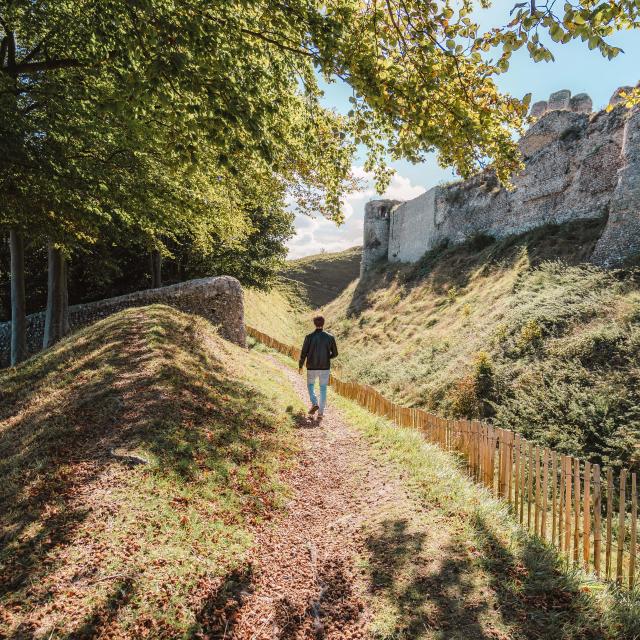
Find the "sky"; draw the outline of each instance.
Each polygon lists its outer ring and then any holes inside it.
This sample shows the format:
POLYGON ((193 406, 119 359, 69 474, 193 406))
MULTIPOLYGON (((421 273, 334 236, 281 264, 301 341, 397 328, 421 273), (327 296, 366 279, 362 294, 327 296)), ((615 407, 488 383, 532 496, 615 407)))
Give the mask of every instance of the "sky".
MULTIPOLYGON (((534 63, 524 48, 513 54, 508 72, 496 78, 500 90, 520 98, 531 91, 533 102, 547 99, 552 92, 567 88, 574 94, 585 92, 591 96, 595 111, 605 107, 616 88, 626 85, 635 85, 640 79, 640 30, 617 33, 608 39, 610 43, 622 48, 625 52, 610 61, 597 52, 588 50, 586 44, 578 41, 552 47, 556 61, 548 63, 534 63)), ((438 183, 457 177, 451 168, 440 168, 434 154, 426 163, 414 165, 404 160, 390 163, 396 172, 386 193, 382 196, 377 195, 362 167, 363 157, 356 158, 354 173, 365 180, 365 189, 358 193, 349 194, 345 200, 345 223, 339 227, 327 219, 296 215, 295 219, 296 235, 288 243, 289 259, 326 251, 338 251, 361 244, 364 207, 367 201, 381 197, 402 200, 411 200, 438 183)), ((478 12, 477 19, 482 28, 504 24, 516 0, 495 0, 492 8, 478 12)), ((323 84, 325 104, 345 114, 350 108, 348 100, 352 90, 342 82, 323 84)))

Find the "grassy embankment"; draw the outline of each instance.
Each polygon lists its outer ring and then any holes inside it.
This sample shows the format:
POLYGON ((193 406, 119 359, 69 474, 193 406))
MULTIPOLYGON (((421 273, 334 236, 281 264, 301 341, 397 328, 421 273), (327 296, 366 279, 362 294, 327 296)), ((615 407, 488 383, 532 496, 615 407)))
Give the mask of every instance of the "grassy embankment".
POLYGON ((420 506, 388 513, 383 520, 365 524, 367 553, 362 557, 362 568, 370 584, 369 595, 373 612, 371 636, 379 640, 478 640, 492 638, 562 640, 637 640, 640 636, 640 592, 629 593, 605 586, 570 565, 550 547, 521 530, 505 505, 467 477, 456 457, 427 442, 415 430, 399 428, 385 419, 374 416, 352 402, 331 394, 330 402, 339 406, 347 420, 365 436, 375 457, 392 469, 420 506))
POLYGON ((245 316, 247 324, 287 344, 298 344, 310 329, 312 311, 337 297, 358 277, 361 251, 359 246, 342 252, 320 254, 296 260, 288 261, 277 286, 268 292, 249 289, 245 289, 245 316))
POLYGON ((491 418, 496 425, 519 430, 528 437, 561 451, 613 465, 628 464, 640 471, 640 290, 637 270, 609 272, 584 263, 601 231, 601 222, 582 222, 556 227, 545 227, 521 236, 496 242, 482 236, 464 245, 431 251, 417 265, 385 266, 351 285, 323 309, 341 348, 340 363, 347 375, 378 387, 386 396, 406 405, 422 407, 443 415, 491 418))
POLYGON ((242 558, 251 543, 251 526, 261 519, 270 518, 286 493, 278 474, 291 459, 294 449, 292 407, 301 407, 283 376, 262 359, 219 338, 208 322, 159 305, 120 313, 75 334, 17 368, 0 372, 0 478, 2 546, 0 556, 0 636, 9 638, 176 637, 213 637, 224 632, 227 600, 250 579, 250 568, 242 558))

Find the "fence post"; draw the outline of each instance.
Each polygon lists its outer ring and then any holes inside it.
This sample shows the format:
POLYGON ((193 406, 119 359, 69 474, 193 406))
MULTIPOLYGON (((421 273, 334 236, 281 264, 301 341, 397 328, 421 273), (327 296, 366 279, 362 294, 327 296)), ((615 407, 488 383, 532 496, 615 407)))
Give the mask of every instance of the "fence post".
POLYGON ((541 478, 540 455, 539 447, 536 446, 534 451, 535 459, 535 503, 534 526, 534 531, 536 535, 540 535, 540 526, 541 492, 541 478))
POLYGON ((600 468, 598 464, 593 464, 593 501, 594 523, 594 568, 596 576, 600 578, 601 572, 601 538, 602 534, 601 511, 602 507, 601 496, 601 491, 600 468))
POLYGON ((549 452, 547 448, 544 448, 543 453, 543 477, 542 492, 543 500, 542 507, 541 530, 541 536, 543 540, 546 540, 547 524, 548 498, 548 462, 549 452))
POLYGON ((574 542, 573 561, 577 564, 579 560, 580 525, 580 498, 581 494, 580 481, 580 463, 579 459, 575 458, 573 459, 574 469, 574 542))
POLYGON ((557 455, 555 451, 551 451, 551 470, 552 492, 552 512, 551 517, 552 521, 551 532, 551 540, 552 544, 556 545, 556 537, 557 523, 556 519, 557 513, 557 455))
POLYGON ((625 524, 626 506, 626 478, 627 470, 623 469, 620 475, 619 513, 617 544, 617 557, 616 580, 618 584, 622 584, 623 576, 623 567, 624 547, 626 528, 625 524))
POLYGON ((585 571, 589 570, 591 555, 591 540, 590 536, 591 520, 591 485, 590 487, 591 471, 590 464, 587 460, 584 465, 583 488, 584 486, 583 495, 583 558, 585 571))
POLYGON ((612 468, 607 468, 607 511, 606 534, 605 567, 606 565, 606 579, 609 580, 611 576, 612 535, 613 502, 613 477, 612 468))
POLYGON ((631 521, 630 544, 629 575, 629 588, 633 589, 635 582, 635 574, 637 547, 637 498, 636 473, 634 472, 631 476, 631 489, 632 493, 631 500, 631 521))
POLYGON ((564 456, 565 472, 565 552, 568 558, 570 557, 571 537, 571 517, 572 495, 572 458, 569 456, 564 456))

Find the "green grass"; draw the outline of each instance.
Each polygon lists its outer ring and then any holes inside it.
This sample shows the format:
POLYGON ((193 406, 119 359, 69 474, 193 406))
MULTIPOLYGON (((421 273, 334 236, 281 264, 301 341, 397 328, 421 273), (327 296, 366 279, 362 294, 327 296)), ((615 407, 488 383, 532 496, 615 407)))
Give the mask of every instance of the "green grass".
POLYGON ((338 297, 350 283, 358 277, 361 251, 359 246, 342 252, 321 254, 287 262, 277 285, 267 292, 253 289, 245 289, 244 297, 245 309, 245 319, 247 324, 285 343, 298 344, 311 329, 311 320, 313 309, 338 297))
POLYGON ((433 250, 416 265, 384 265, 350 286, 322 310, 340 345, 340 365, 347 376, 372 385, 400 404, 421 407, 448 417, 486 418, 557 450, 616 467, 627 465, 640 472, 640 294, 638 270, 604 271, 584 263, 601 231, 602 221, 585 221, 545 228, 497 242, 481 236, 463 245, 433 250))
POLYGON ((297 287, 300 298, 309 308, 316 308, 328 303, 340 295, 349 284, 358 278, 359 274, 361 254, 361 247, 355 247, 344 251, 335 253, 324 253, 288 261, 281 275, 287 279, 283 281, 297 287))
POLYGON ((73 335, 15 369, 0 371, 0 452, 2 548, 0 552, 0 636, 14 638, 52 638, 125 637, 192 638, 223 633, 226 602, 251 579, 242 558, 252 542, 252 525, 273 516, 287 494, 278 477, 296 451, 292 431, 295 410, 303 408, 282 374, 259 357, 220 339, 209 322, 160 305, 121 312, 73 335))
POLYGON ((347 420, 365 436, 375 457, 393 470, 420 507, 395 514, 366 527, 368 556, 362 559, 362 567, 371 582, 370 597, 375 614, 371 627, 373 636, 382 640, 455 639, 473 640, 483 638, 566 640, 592 638, 630 640, 640 638, 640 593, 629 594, 604 586, 566 563, 553 549, 520 529, 504 503, 495 499, 483 488, 471 482, 462 469, 458 458, 428 443, 414 430, 399 428, 382 418, 374 416, 352 402, 331 393, 330 401, 338 406, 347 420))
POLYGON ((245 323, 283 342, 294 343, 301 341, 305 334, 304 321, 310 313, 293 288, 283 283, 266 292, 253 289, 244 289, 245 323))

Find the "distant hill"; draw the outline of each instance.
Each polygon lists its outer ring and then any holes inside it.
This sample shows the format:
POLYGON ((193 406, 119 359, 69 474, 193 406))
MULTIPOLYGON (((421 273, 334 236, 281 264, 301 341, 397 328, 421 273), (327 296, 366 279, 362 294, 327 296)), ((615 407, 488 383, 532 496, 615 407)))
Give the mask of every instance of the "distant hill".
POLYGON ((360 247, 355 247, 336 253, 322 253, 287 262, 285 269, 280 274, 286 280, 293 281, 294 285, 299 284, 298 290, 304 301, 310 308, 316 308, 327 304, 340 295, 352 281, 358 278, 362 251, 360 247))

